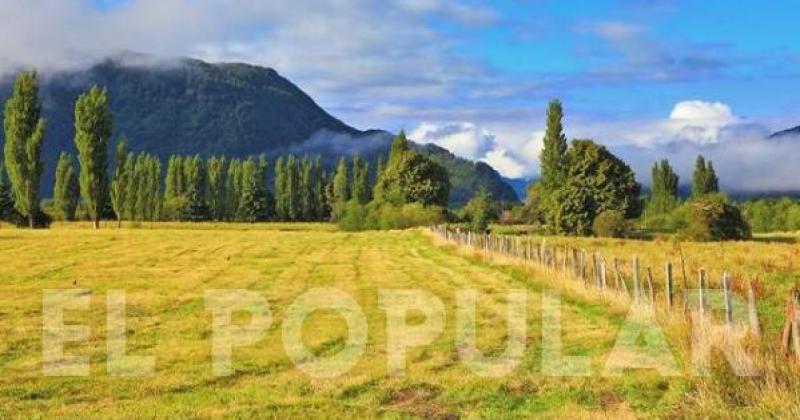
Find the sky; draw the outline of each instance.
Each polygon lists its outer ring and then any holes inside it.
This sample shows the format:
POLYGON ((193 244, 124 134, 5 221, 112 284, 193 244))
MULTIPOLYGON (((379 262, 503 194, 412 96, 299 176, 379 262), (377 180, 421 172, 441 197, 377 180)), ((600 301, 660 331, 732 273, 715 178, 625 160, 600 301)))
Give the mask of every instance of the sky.
POLYGON ((740 190, 800 189, 796 162, 800 162, 800 139, 765 140, 767 134, 800 124, 800 25, 796 25, 797 0, 756 1, 690 0, 501 0, 495 1, 437 0, 4 0, 0 4, 0 73, 10 73, 24 67, 36 67, 41 72, 80 68, 127 50, 166 59, 186 56, 212 61, 239 61, 272 67, 306 91, 326 110, 356 128, 404 129, 415 141, 439 143, 461 157, 488 162, 507 177, 536 177, 547 103, 556 97, 564 103, 566 135, 570 138, 592 138, 608 147, 631 163, 643 183, 649 183, 649 170, 655 160, 669 157, 686 183, 696 155, 701 152, 714 161, 724 187, 740 190))

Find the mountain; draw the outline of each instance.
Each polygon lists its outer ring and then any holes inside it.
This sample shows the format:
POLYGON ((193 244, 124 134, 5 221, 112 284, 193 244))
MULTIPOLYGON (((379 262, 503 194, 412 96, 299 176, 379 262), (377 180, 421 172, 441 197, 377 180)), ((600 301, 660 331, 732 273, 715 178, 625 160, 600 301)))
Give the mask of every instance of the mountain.
POLYGON ((769 136, 769 138, 776 138, 792 136, 800 136, 800 126, 797 126, 792 128, 784 130, 774 133, 769 136))
POLYGON ((524 201, 527 196, 528 188, 536 179, 520 178, 511 178, 503 177, 503 181, 507 184, 513 188, 516 194, 520 199, 524 201))
MULTIPOLYGON (((47 168, 42 182, 45 195, 51 191, 55 163, 61 150, 75 153, 73 120, 74 104, 79 94, 94 84, 107 88, 114 120, 114 136, 127 135, 132 150, 150 152, 164 159, 173 154, 223 155, 238 157, 264 153, 270 158, 289 153, 323 155, 327 167, 332 168, 339 156, 358 154, 374 162, 378 156, 388 152, 391 134, 380 130, 361 131, 337 119, 318 106, 312 98, 273 69, 238 63, 211 64, 199 60, 187 59, 156 63, 143 56, 127 56, 104 61, 86 70, 46 75, 41 76, 41 95, 48 124, 43 153, 47 168)), ((492 170, 425 146, 426 150, 443 162, 450 172, 453 186, 451 205, 459 205, 472 195, 474 185, 484 185, 499 199, 512 200, 512 196, 498 174, 492 170)), ((11 93, 13 79, 0 80, 0 100, 5 101, 11 93)))

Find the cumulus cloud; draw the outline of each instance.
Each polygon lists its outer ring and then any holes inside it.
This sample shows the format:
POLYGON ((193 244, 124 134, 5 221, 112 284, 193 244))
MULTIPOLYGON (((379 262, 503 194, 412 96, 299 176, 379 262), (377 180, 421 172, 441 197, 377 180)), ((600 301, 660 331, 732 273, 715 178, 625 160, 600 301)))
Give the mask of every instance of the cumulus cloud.
POLYGON ((424 122, 409 134, 409 138, 422 143, 433 143, 445 148, 457 156, 473 160, 478 160, 497 147, 495 136, 487 130, 479 127, 470 122, 461 122, 438 124, 424 122))

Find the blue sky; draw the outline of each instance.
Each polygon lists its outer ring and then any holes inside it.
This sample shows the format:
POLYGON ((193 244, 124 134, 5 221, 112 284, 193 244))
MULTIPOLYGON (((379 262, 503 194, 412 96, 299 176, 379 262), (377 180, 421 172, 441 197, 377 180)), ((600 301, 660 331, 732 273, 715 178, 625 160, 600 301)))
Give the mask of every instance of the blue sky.
MULTIPOLYGON (((664 156, 676 160, 676 166, 689 171, 694 154, 703 152, 716 158, 732 184, 744 185, 741 167, 730 150, 773 149, 762 141, 766 133, 800 124, 800 25, 796 24, 797 0, 754 1, 636 0, 496 0, 336 0, 19 0, 0 4, 0 25, 6 36, 0 39, 0 72, 26 65, 46 70, 85 66, 115 52, 129 50, 165 57, 191 56, 212 61, 241 61, 272 67, 302 87, 334 115, 359 128, 405 129, 420 141, 436 142, 467 158, 487 161, 508 177, 536 176, 545 108, 549 99, 560 98, 565 104, 567 135, 593 138, 626 157, 644 178, 653 159, 664 156)), ((759 175, 759 188, 784 188, 783 177, 799 178, 787 169, 759 175)), ((776 148, 784 155, 800 152, 793 143, 776 148)), ((773 158, 760 150, 752 155, 773 158)))

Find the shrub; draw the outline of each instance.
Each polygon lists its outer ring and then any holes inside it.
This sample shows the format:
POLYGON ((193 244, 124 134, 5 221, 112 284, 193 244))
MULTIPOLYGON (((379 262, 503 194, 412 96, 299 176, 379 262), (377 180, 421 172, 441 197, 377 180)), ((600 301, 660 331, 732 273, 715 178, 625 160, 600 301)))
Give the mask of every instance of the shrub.
POLYGON ((490 222, 497 219, 497 213, 496 208, 489 193, 484 189, 479 189, 470 201, 464 207, 461 211, 463 219, 468 222, 468 229, 474 232, 485 232, 490 222))
POLYGON ((346 231, 405 229, 413 227, 442 223, 445 219, 445 212, 442 207, 434 206, 425 206, 419 203, 411 203, 400 205, 373 202, 367 205, 361 205, 354 201, 350 201, 343 208, 342 214, 338 221, 339 227, 346 231))
POLYGON ((752 238, 751 229, 738 207, 729 203, 723 195, 714 194, 698 198, 688 204, 689 208, 687 215, 687 224, 681 233, 684 238, 696 241, 739 240, 752 238))
POLYGON ((595 236, 602 237, 620 238, 625 236, 628 230, 628 224, 622 211, 608 210, 599 214, 594 220, 592 229, 595 236))

